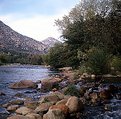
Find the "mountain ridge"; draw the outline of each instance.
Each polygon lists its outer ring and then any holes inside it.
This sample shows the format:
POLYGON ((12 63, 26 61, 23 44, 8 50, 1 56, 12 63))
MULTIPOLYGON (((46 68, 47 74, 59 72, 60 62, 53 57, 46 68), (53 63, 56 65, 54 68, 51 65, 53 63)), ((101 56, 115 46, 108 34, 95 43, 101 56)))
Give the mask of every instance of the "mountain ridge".
POLYGON ((53 46, 57 43, 62 43, 60 41, 52 37, 49 37, 45 39, 41 42, 47 46, 47 50, 48 49, 51 47, 55 47, 53 46))
MULTIPOLYGON (((23 53, 36 54, 42 54, 47 52, 48 48, 52 47, 51 46, 46 44, 43 43, 45 42, 41 42, 27 36, 21 34, 13 30, 12 28, 5 24, 1 21, 0 22, 0 51, 15 52, 23 53)), ((53 39, 55 38, 49 37, 47 37, 53 39)), ((59 41, 56 39, 55 39, 55 40, 59 41)))

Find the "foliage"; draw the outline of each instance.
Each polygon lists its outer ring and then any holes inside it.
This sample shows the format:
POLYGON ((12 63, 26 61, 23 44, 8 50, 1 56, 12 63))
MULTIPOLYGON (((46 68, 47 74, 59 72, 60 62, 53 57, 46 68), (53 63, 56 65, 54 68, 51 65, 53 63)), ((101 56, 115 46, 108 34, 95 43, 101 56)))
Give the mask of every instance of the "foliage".
MULTIPOLYGON (((111 57, 111 55, 109 54, 116 55, 121 55, 121 26, 121 1, 119 0, 81 0, 79 4, 78 4, 70 11, 68 15, 63 16, 63 18, 61 19, 56 20, 55 23, 59 28, 59 29, 62 33, 62 38, 63 36, 66 46, 67 44, 66 51, 60 55, 65 56, 68 56, 68 58, 66 57, 66 63, 64 63, 64 66, 68 66, 66 64, 70 65, 74 67, 78 67, 79 66, 81 71, 84 72, 89 72, 98 74, 107 73, 109 72, 109 64, 108 62, 111 57), (93 47, 97 47, 96 49, 93 47)), ((116 61, 120 63, 119 59, 118 61, 116 60, 113 64, 119 70, 121 70, 116 65, 119 63, 115 63, 116 61)))
POLYGON ((44 65, 48 65, 49 63, 49 54, 43 54, 42 56, 42 60, 44 65))
POLYGON ((47 63, 53 67, 57 68, 65 66, 70 66, 75 67, 79 65, 79 61, 77 57, 77 51, 70 48, 65 44, 56 44, 55 47, 52 47, 49 52, 46 56, 46 60, 47 59, 49 60, 45 63, 47 63))
POLYGON ((78 89, 77 89, 75 85, 69 85, 64 93, 66 95, 68 95, 80 97, 80 93, 78 89))
POLYGON ((1 64, 12 63, 17 63, 26 64, 30 64, 39 65, 43 63, 42 56, 40 55, 35 55, 23 53, 0 53, 0 64, 3 65, 1 64))
POLYGON ((116 71, 121 71, 121 57, 117 56, 113 56, 110 62, 111 70, 116 71))
POLYGON ((93 73, 92 68, 87 65, 87 63, 82 64, 79 68, 79 71, 81 74, 86 73, 93 73))
POLYGON ((63 60, 64 62, 62 55, 60 54, 63 54, 63 50, 65 49, 63 49, 61 44, 56 44, 55 47, 52 47, 49 52, 48 57, 48 61, 49 65, 51 65, 53 67, 58 68, 63 66, 64 64, 63 60))
POLYGON ((91 73, 100 74, 104 74, 109 72, 109 66, 108 62, 111 56, 111 55, 106 52, 105 50, 96 48, 93 48, 89 50, 87 55, 88 55, 87 65, 89 68, 91 72, 91 73))
POLYGON ((62 32, 63 35, 62 35, 65 40, 68 44, 69 45, 75 49, 79 49, 78 48, 83 51, 86 49, 88 50, 89 49, 94 46, 99 47, 105 47, 110 53, 110 50, 113 54, 117 54, 117 53, 121 54, 121 41, 120 43, 121 36, 120 38, 121 30, 121 21, 120 17, 121 1, 119 0, 89 0, 81 0, 81 2, 74 7, 69 13, 69 15, 64 16, 63 19, 59 20, 61 19, 56 20, 56 24, 62 32))

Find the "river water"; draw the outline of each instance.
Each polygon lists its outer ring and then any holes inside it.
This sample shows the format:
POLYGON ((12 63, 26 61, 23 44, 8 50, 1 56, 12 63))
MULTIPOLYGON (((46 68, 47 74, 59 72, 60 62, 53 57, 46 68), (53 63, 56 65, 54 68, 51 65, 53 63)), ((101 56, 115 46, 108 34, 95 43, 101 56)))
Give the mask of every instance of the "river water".
MULTIPOLYGON (((0 91, 5 93, 7 95, 3 96, 0 96, 0 105, 6 103, 11 100, 14 99, 16 99, 15 95, 19 93, 19 94, 23 94, 28 97, 36 98, 36 99, 40 97, 40 96, 44 94, 35 90, 37 89, 24 89, 20 90, 10 89, 9 86, 11 83, 18 82, 18 81, 27 79, 28 80, 33 80, 35 82, 39 80, 44 80, 42 79, 48 78, 52 75, 57 74, 57 72, 53 71, 51 71, 47 68, 43 66, 25 65, 18 65, 20 66, 14 65, 10 65, 12 66, 0 66, 0 91)), ((100 111, 101 108, 97 107, 90 107, 85 110, 87 114, 86 118, 84 119, 121 119, 121 100, 112 99, 110 105, 111 103, 112 111, 108 111, 104 112, 100 111)), ((6 119, 6 113, 7 113, 1 106, 0 108, 0 119, 6 119), (5 116, 4 114, 5 112, 5 116)), ((82 119, 81 117, 80 119, 82 119)))
MULTIPOLYGON (((19 94, 23 94, 28 97, 35 98, 39 98, 39 96, 44 95, 40 92, 36 91, 36 89, 24 89, 20 90, 10 89, 9 86, 11 83, 17 82, 21 80, 31 80, 35 82, 39 81, 37 80, 42 80, 46 78, 48 78, 52 75, 56 73, 57 72, 51 71, 47 68, 43 66, 29 65, 10 65, 8 66, 0 66, 0 92, 6 93, 5 94, 5 96, 0 96, 0 105, 6 103, 11 100, 16 98, 15 95, 19 93, 19 94)), ((1 119, 1 113, 5 113, 5 110, 4 109, 0 107, 0 119, 1 119)))

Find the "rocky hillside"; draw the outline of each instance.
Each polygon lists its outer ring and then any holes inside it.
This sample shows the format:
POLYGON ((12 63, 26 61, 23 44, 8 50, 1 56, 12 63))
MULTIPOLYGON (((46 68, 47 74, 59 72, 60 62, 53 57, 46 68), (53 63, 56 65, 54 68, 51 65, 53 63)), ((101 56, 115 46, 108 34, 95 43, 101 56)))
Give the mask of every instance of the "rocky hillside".
POLYGON ((47 50, 48 49, 51 47, 52 47, 57 43, 62 43, 60 41, 52 37, 49 37, 47 38, 41 42, 47 46, 47 50))
POLYGON ((24 53, 29 53, 33 54, 40 53, 40 54, 45 52, 47 46, 45 45, 41 42, 35 40, 26 36, 20 34, 15 31, 8 26, 6 25, 1 21, 0 22, 0 51, 18 52, 21 53, 21 52, 24 53))

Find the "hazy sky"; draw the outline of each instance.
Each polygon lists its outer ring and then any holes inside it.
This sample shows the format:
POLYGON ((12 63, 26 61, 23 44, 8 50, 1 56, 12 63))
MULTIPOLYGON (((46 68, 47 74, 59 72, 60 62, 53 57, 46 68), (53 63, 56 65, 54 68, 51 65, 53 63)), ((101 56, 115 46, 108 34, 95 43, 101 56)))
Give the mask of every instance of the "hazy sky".
POLYGON ((54 23, 55 19, 61 18, 63 15, 68 14, 68 13, 75 5, 79 3, 80 0, 0 0, 0 20, 11 27, 11 28, 24 35, 26 35, 33 38, 37 40, 42 40, 48 37, 52 37, 59 38, 60 34, 57 29, 58 29, 55 25, 54 23))

